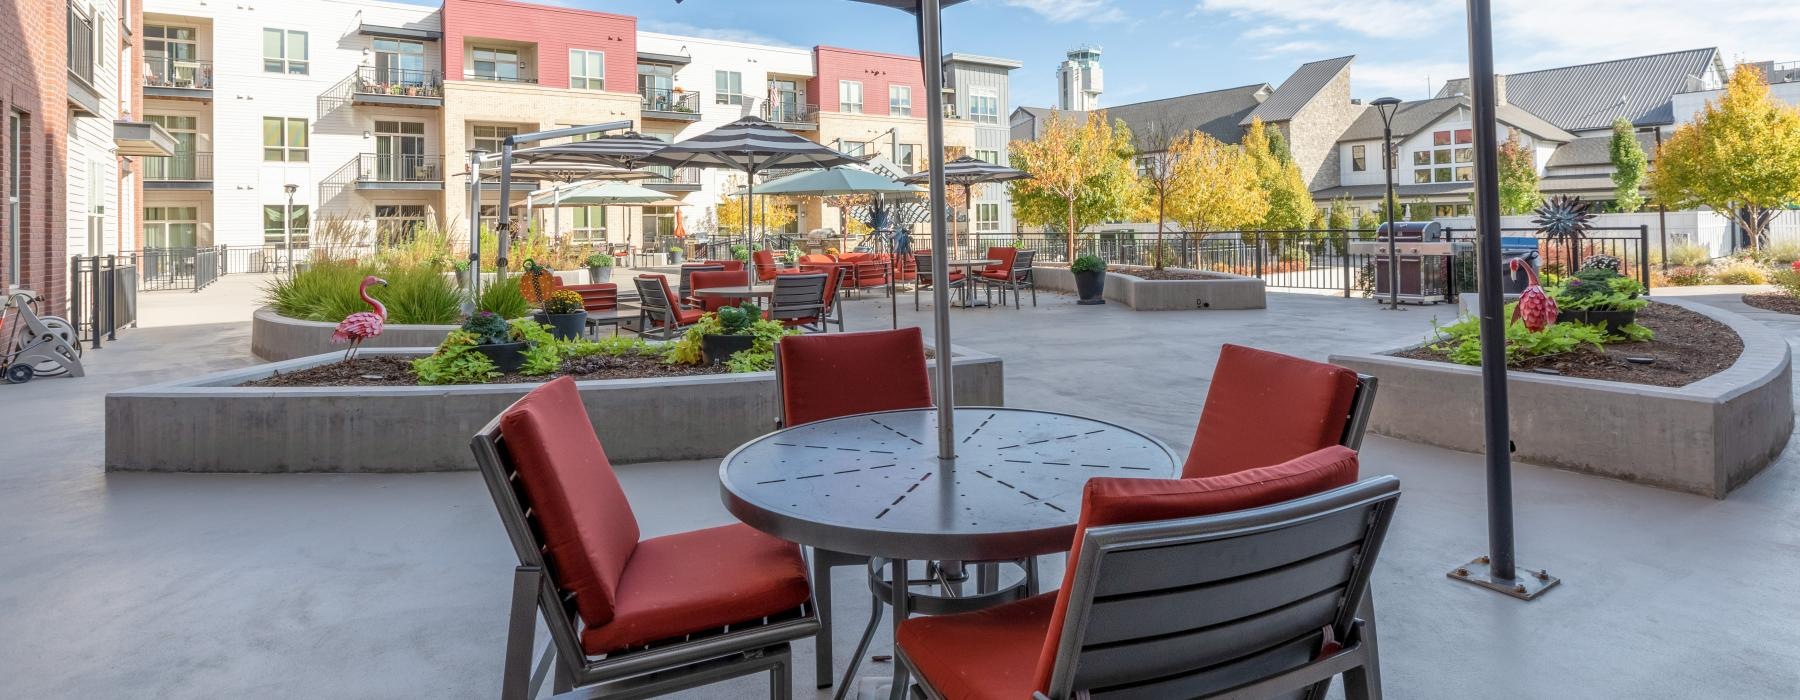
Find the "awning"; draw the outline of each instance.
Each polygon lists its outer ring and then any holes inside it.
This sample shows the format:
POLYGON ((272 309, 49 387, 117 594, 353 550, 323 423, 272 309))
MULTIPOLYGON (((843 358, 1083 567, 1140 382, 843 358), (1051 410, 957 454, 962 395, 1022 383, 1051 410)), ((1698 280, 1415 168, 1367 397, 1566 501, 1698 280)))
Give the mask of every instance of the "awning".
POLYGON ((360 35, 400 39, 427 41, 437 41, 442 39, 442 31, 368 24, 360 24, 358 31, 360 35))
POLYGON ((668 65, 688 65, 691 61, 690 57, 682 55, 647 52, 639 51, 637 55, 639 63, 661 64, 668 65))
POLYGON ((121 121, 114 121, 114 140, 119 156, 172 156, 177 146, 174 137, 161 126, 150 122, 121 121))

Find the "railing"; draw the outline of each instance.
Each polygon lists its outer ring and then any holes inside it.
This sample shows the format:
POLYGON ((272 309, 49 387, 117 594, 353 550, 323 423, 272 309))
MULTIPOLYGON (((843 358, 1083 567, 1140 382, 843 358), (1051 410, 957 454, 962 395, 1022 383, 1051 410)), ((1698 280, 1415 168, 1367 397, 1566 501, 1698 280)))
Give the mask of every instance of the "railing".
MULTIPOLYGON (((1594 255, 1607 255, 1621 260, 1621 274, 1636 277, 1647 289, 1650 285, 1649 226, 1593 227, 1583 238, 1579 247, 1547 239, 1534 228, 1501 228, 1502 238, 1535 238, 1540 268, 1549 273, 1563 275, 1572 266, 1578 267, 1584 259, 1594 255)), ((1453 268, 1460 291, 1475 291, 1473 279, 1464 279, 1463 270, 1473 271, 1475 256, 1473 250, 1459 254, 1458 264, 1453 268)), ((1444 228, 1446 239, 1473 242, 1476 238, 1475 230, 1444 228)))
POLYGON ((464 76, 465 80, 510 83, 515 83, 534 84, 538 82, 535 77, 521 77, 517 76, 511 77, 495 75, 487 75, 478 73, 471 71, 467 71, 464 76))
POLYGON ((211 61, 178 59, 166 57, 149 57, 144 60, 143 83, 144 87, 208 90, 213 88, 213 67, 211 61))
POLYGON ((359 66, 351 82, 351 91, 356 94, 439 98, 443 96, 443 79, 441 71, 414 70, 391 68, 379 68, 375 66, 359 66))
POLYGON ((123 254, 119 257, 132 259, 138 271, 140 288, 146 291, 178 290, 183 289, 198 291, 213 283, 224 271, 222 266, 223 256, 221 246, 186 248, 148 248, 132 253, 123 254))
POLYGON ((91 87, 95 86, 94 66, 95 46, 95 18, 77 13, 74 3, 69 3, 67 10, 67 47, 68 71, 70 75, 78 78, 91 87))
POLYGON ((762 110, 762 118, 770 122, 783 123, 808 123, 816 121, 817 105, 794 104, 786 104, 772 100, 764 102, 762 110))
POLYGON ((646 166, 641 169, 655 174, 658 176, 641 181, 646 185, 671 184, 697 185, 701 184, 700 168, 690 167, 673 168, 669 166, 646 166))
POLYGON ((90 342, 93 348, 101 347, 102 340, 117 340, 117 329, 136 324, 137 269, 133 255, 77 256, 71 259, 69 282, 69 320, 76 330, 78 342, 90 342))
POLYGON ((351 167, 353 180, 360 182, 392 182, 396 183, 419 182, 441 182, 443 178, 441 156, 433 155, 389 154, 364 153, 357 156, 351 167))
POLYGON ((696 91, 677 90, 664 88, 640 88, 641 106, 643 110, 669 113, 698 114, 700 93, 696 91))
POLYGON ((144 181, 175 181, 206 182, 213 181, 212 154, 201 152, 178 152, 171 156, 152 156, 144 158, 144 181))

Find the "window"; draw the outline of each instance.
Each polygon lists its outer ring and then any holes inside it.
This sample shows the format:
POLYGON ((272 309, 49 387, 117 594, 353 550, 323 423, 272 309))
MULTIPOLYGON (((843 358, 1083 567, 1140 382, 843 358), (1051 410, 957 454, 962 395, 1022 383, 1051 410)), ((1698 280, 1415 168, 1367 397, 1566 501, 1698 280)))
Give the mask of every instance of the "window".
POLYGON ((198 180, 200 159, 197 153, 197 117, 178 115, 146 115, 146 120, 163 127, 175 139, 175 148, 172 156, 144 158, 144 177, 148 180, 198 180))
POLYGON ((1135 168, 1136 174, 1140 177, 1153 177, 1156 173, 1158 155, 1140 155, 1135 158, 1135 168))
POLYGON ((975 159, 998 165, 1000 164, 999 150, 974 149, 972 154, 975 159))
POLYGON ((85 196, 88 204, 86 214, 87 246, 87 255, 103 255, 105 251, 106 181, 106 166, 99 160, 90 160, 87 165, 86 175, 87 179, 85 196))
POLYGON ((77 8, 75 3, 71 2, 67 7, 67 67, 70 74, 81 79, 91 87, 94 85, 94 69, 96 61, 96 48, 100 43, 96 34, 96 23, 94 17, 88 12, 77 8))
POLYGON ((383 38, 376 38, 373 43, 374 55, 374 74, 377 82, 386 85, 423 86, 428 84, 427 77, 435 80, 435 76, 428 76, 426 72, 425 48, 424 43, 383 38))
POLYGON ((675 208, 668 206, 646 206, 642 208, 641 222, 642 240, 646 242, 655 241, 657 247, 651 249, 665 251, 671 246, 680 242, 673 238, 675 228, 675 208))
POLYGON ((868 142, 842 140, 840 151, 846 155, 857 157, 861 157, 867 153, 868 142))
POLYGON ((908 117, 912 116, 912 106, 911 87, 906 85, 889 85, 889 116, 903 116, 908 117))
POLYGON ((601 51, 570 49, 570 85, 571 89, 605 90, 605 54, 601 51))
POLYGON ((915 144, 899 144, 895 156, 895 163, 901 167, 906 173, 912 173, 916 171, 916 155, 920 147, 915 144))
POLYGON ((974 211, 974 230, 978 232, 991 232, 1000 230, 1000 224, 999 203, 976 203, 974 211))
POLYGON ((504 139, 508 137, 517 135, 519 128, 511 126, 481 125, 472 126, 472 145, 473 149, 494 153, 501 152, 504 139))
POLYGON ((516 82, 520 80, 518 52, 514 50, 482 48, 474 48, 472 56, 472 73, 469 77, 476 79, 497 81, 516 82))
POLYGON ((861 81, 841 81, 839 83, 839 111, 847 113, 863 113, 863 95, 861 81))
POLYGON ((606 243, 606 206, 592 205, 574 208, 574 223, 571 235, 571 240, 579 243, 606 243))
POLYGON ((1366 145, 1353 145, 1351 148, 1351 167, 1353 171, 1358 172, 1366 171, 1367 167, 1366 158, 1366 145))
MULTIPOLYGON (((264 205, 265 245, 286 245, 288 230, 283 223, 283 213, 286 208, 286 204, 264 205)), ((291 247, 296 248, 306 248, 309 244, 309 214, 307 206, 295 204, 292 208, 290 219, 292 238, 291 247)))
POLYGON ((1438 204, 1433 207, 1434 216, 1439 217, 1464 216, 1470 216, 1472 209, 1470 204, 1438 204))
POLYGON ((997 95, 990 93, 971 93, 969 100, 969 118, 974 121, 985 123, 999 123, 999 101, 997 95))
POLYGON ((303 31, 264 28, 263 33, 264 72, 304 75, 309 73, 308 34, 303 31))
POLYGON ((149 207, 144 209, 144 247, 164 249, 169 248, 193 248, 198 246, 197 234, 198 228, 197 207, 149 207))
POLYGON ((308 142, 308 123, 306 119, 299 118, 265 117, 263 121, 264 161, 307 162, 309 153, 308 142))
POLYGON ((1471 129, 1456 129, 1432 132, 1432 142, 1435 148, 1418 150, 1413 152, 1414 182, 1419 184, 1430 183, 1472 182, 1472 165, 1465 165, 1473 162, 1472 133, 1471 129))
POLYGON ((5 225, 6 239, 4 279, 0 281, 0 292, 7 287, 21 285, 21 197, 24 190, 23 179, 25 172, 23 160, 27 151, 24 147, 26 116, 16 111, 8 113, 5 140, 6 196, 5 225))
POLYGON ((1414 171, 1414 184, 1425 184, 1431 182, 1431 171, 1428 169, 1420 169, 1414 171))
POLYGON ((715 71, 715 104, 743 105, 745 98, 743 88, 742 73, 735 71, 715 71))
POLYGON ((411 241, 419 230, 426 226, 426 207, 422 205, 375 205, 375 215, 377 241, 384 245, 411 241))
POLYGON ((211 88, 209 71, 203 69, 198 59, 197 30, 193 28, 156 25, 146 25, 144 47, 145 74, 144 78, 146 86, 161 87, 211 88))

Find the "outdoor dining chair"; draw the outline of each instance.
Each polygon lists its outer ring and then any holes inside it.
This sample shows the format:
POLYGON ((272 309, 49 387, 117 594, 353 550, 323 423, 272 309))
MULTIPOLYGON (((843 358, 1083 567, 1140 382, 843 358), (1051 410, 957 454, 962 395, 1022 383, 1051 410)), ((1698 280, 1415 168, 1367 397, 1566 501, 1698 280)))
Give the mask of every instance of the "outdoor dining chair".
POLYGON ((832 275, 820 273, 780 275, 776 277, 768 308, 765 313, 765 317, 791 327, 812 324, 824 313, 828 288, 832 275))
POLYGON ((1379 664, 1369 579, 1400 493, 1398 480, 1390 475, 1357 482, 1357 453, 1335 445, 1282 464, 1222 477, 1164 480, 1096 478, 1086 482, 1075 543, 1061 590, 975 612, 908 619, 900 625, 896 658, 905 676, 917 678, 916 693, 932 699, 1219 698, 1323 697, 1333 677, 1342 674, 1349 700, 1380 698, 1379 664))
POLYGON ((756 271, 758 281, 766 282, 775 278, 778 272, 773 251, 768 249, 759 249, 752 252, 752 262, 756 271))
POLYGON ((719 266, 726 271, 741 271, 745 269, 745 265, 744 261, 736 259, 709 259, 701 261, 702 264, 710 266, 719 266))
MULTIPOLYGON (((933 286, 936 282, 931 267, 931 255, 928 251, 914 254, 916 270, 914 289, 915 295, 915 311, 920 310, 920 290, 925 287, 933 286)), ((965 279, 964 273, 954 270, 950 270, 947 284, 949 288, 966 291, 969 281, 965 279)))
POLYGON ((1017 251, 1009 269, 1002 271, 983 271, 980 276, 990 295, 990 304, 992 289, 1001 288, 1001 301, 1003 306, 1005 293, 1008 289, 1013 292, 1015 308, 1023 308, 1020 294, 1023 289, 1030 289, 1034 307, 1036 306, 1035 283, 1032 270, 1036 251, 1024 250, 1017 251))
POLYGON ((828 333, 830 325, 836 325, 840 333, 844 331, 843 289, 851 271, 844 269, 836 269, 829 276, 823 295, 823 308, 818 316, 810 320, 802 319, 801 326, 809 330, 828 333))
POLYGON ((698 321, 704 312, 698 309, 684 309, 677 301, 664 276, 656 274, 643 274, 634 280, 639 296, 640 309, 639 320, 639 332, 641 336, 663 340, 672 339, 680 334, 681 329, 698 321))
MULTIPOLYGON (((736 271, 726 270, 702 270, 693 273, 690 282, 692 289, 690 293, 703 289, 733 287, 741 289, 748 285, 748 272, 740 269, 736 271)), ((695 305, 703 311, 711 312, 727 306, 735 306, 740 304, 746 299, 734 297, 711 297, 695 297, 695 305)))
POLYGON ((682 264, 679 270, 679 286, 677 290, 678 297, 685 306, 698 307, 702 305, 696 300, 691 298, 692 283, 691 279, 694 272, 711 272, 722 271, 727 269, 720 265, 696 264, 682 264))
POLYGON ((772 697, 791 697, 789 641, 813 635, 819 627, 799 547, 739 523, 641 540, 635 515, 597 437, 573 379, 564 376, 537 388, 489 422, 472 440, 472 451, 517 555, 504 660, 502 699, 535 698, 547 668, 553 668, 556 693, 586 686, 589 697, 647 697, 768 671, 772 697), (550 644, 534 672, 532 661, 539 615, 549 628, 550 644))
POLYGON ((1338 366, 1232 344, 1223 345, 1183 472, 1184 477, 1220 476, 1287 460, 1333 444, 1359 450, 1376 394, 1378 379, 1338 366))

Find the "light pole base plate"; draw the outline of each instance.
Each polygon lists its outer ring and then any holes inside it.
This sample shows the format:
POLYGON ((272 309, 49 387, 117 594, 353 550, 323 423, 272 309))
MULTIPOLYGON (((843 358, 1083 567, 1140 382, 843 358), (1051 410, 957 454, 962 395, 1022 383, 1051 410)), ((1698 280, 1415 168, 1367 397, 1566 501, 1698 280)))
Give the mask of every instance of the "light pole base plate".
POLYGON ((1515 566, 1515 579, 1499 579, 1492 576, 1489 558, 1483 554, 1467 564, 1455 568, 1446 574, 1448 578, 1481 587, 1523 600, 1533 600, 1560 583, 1560 578, 1548 575, 1544 569, 1533 570, 1523 566, 1515 566))

